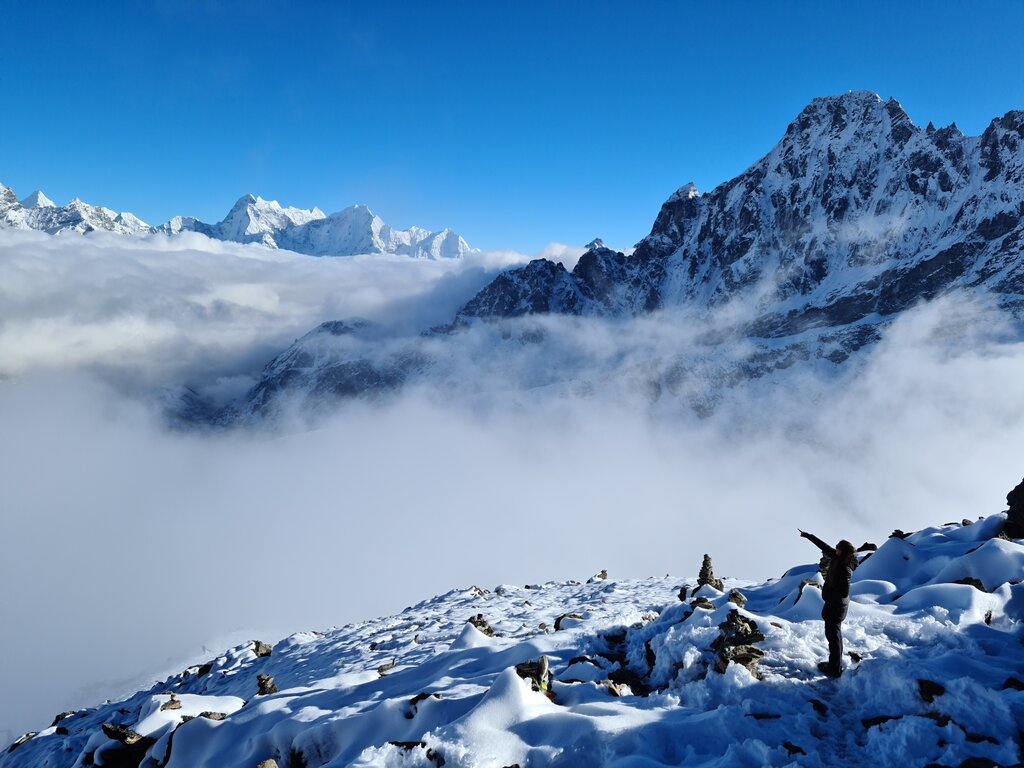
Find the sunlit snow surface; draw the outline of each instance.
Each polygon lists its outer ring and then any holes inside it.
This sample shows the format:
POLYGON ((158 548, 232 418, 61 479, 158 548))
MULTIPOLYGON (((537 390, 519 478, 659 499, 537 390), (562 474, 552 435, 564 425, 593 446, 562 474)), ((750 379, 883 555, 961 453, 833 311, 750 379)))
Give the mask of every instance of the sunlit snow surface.
POLYGON ((249 768, 271 758, 280 766, 617 766, 902 765, 959 764, 968 757, 984 757, 1004 766, 1019 761, 1018 731, 1024 728, 1024 692, 1016 689, 1023 674, 1024 542, 995 538, 1005 517, 998 514, 969 526, 951 524, 888 540, 855 571, 849 616, 843 627, 847 651, 858 655, 838 682, 821 678, 815 665, 825 655, 817 565, 796 566, 780 578, 756 585, 727 579, 724 593, 701 587, 714 608, 693 608, 676 597, 681 585, 697 586, 694 579, 603 580, 454 590, 392 616, 323 632, 298 633, 276 644, 270 656, 257 657, 251 643, 213 658, 209 672, 194 667, 129 699, 75 712, 0 756, 0 766, 73 766, 117 763, 120 744, 102 733, 101 724, 118 724, 156 740, 140 763, 145 768, 249 768), (748 599, 740 614, 754 620, 764 635, 761 681, 734 663, 722 675, 708 668, 711 644, 732 609, 728 591, 736 586, 748 599), (556 676, 553 703, 515 675, 514 665, 545 654, 556 676), (608 658, 617 646, 651 694, 612 697, 606 680, 621 664, 608 658), (257 674, 272 675, 280 692, 257 696, 257 674), (489 638, 466 621, 481 613, 497 634, 489 638), (937 682, 946 690, 927 702, 918 680, 937 682), (582 614, 554 631, 555 619, 568 612, 582 614), (183 706, 162 711, 172 692, 183 706), (953 581, 976 578, 987 590, 953 581), (203 716, 203 712, 223 713, 222 721, 203 716))

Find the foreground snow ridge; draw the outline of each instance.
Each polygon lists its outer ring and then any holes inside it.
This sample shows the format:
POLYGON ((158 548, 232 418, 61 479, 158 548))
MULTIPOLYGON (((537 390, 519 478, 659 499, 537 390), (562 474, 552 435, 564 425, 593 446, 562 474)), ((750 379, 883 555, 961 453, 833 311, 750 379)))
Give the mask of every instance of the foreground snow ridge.
POLYGON ((0 766, 139 766, 143 768, 290 768, 322 766, 831 766, 928 765, 1012 765, 1021 760, 1020 732, 1024 726, 1024 633, 1024 541, 999 535, 1007 516, 995 515, 972 524, 953 524, 892 536, 874 552, 862 547, 844 633, 850 658, 842 679, 822 679, 815 665, 826 654, 821 621, 820 575, 816 565, 797 566, 779 578, 758 585, 726 579, 722 589, 670 577, 631 581, 602 580, 452 591, 389 617, 322 632, 298 633, 272 647, 255 642, 240 646, 126 700, 59 716, 49 728, 19 740, 0 755, 0 766), (516 674, 515 665, 547 655, 554 675, 553 702, 516 674))

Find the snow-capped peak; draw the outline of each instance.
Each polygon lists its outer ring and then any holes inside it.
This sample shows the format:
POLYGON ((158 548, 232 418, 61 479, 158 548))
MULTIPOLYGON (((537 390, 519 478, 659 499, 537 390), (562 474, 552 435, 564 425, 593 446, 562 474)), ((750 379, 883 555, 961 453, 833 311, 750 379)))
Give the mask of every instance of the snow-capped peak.
POLYGON ((26 208, 52 208, 56 207, 55 203, 51 200, 40 190, 36 190, 21 201, 21 205, 26 208))
POLYGON ((701 196, 696 186, 693 182, 688 182, 669 197, 667 202, 675 202, 675 201, 692 199, 701 196))
POLYGON ((591 250, 601 249, 606 247, 603 240, 600 238, 595 238, 585 246, 588 251, 591 250))

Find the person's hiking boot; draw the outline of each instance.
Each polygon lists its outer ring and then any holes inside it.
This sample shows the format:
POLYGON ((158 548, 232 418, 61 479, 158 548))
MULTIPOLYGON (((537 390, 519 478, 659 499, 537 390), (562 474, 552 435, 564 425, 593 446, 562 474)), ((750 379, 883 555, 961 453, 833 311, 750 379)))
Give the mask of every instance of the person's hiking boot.
POLYGON ((822 673, 831 678, 837 678, 841 676, 842 672, 841 668, 834 667, 827 662, 819 662, 817 667, 822 673))

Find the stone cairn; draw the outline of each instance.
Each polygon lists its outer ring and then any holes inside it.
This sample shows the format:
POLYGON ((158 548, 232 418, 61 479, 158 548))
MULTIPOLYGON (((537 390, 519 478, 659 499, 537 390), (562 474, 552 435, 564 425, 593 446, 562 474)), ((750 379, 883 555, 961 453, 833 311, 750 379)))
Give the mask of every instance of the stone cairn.
POLYGON ((724 585, 721 579, 715 578, 713 570, 712 561, 710 555, 704 553, 703 562, 697 579, 698 587, 708 585, 719 591, 724 591, 724 585))

